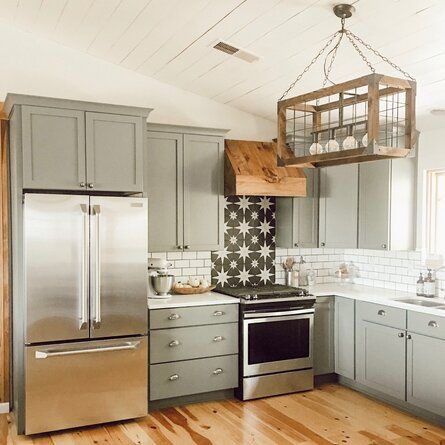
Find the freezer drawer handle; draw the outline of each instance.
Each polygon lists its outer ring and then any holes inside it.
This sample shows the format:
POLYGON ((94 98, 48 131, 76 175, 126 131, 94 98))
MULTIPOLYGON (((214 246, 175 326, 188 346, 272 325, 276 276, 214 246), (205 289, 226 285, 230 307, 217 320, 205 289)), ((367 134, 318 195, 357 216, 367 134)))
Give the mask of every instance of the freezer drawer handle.
POLYGON ((120 344, 112 346, 95 348, 77 349, 62 349, 58 350, 36 351, 35 356, 36 359, 44 359, 59 356, 74 355, 94 353, 107 352, 126 350, 133 350, 138 348, 140 344, 140 340, 135 342, 125 342, 124 344, 120 344))
POLYGON ((180 342, 178 340, 174 340, 169 343, 169 347, 176 347, 180 345, 180 342))
POLYGON ((177 319, 181 318, 179 314, 172 314, 168 316, 168 320, 179 320, 177 319))
POLYGON ((221 316, 225 315, 225 312, 223 311, 215 311, 213 314, 213 316, 221 316))
POLYGON ((213 373, 215 375, 219 375, 223 373, 223 369, 222 368, 218 368, 214 370, 213 373))
POLYGON ((213 338, 213 342, 220 342, 224 340, 224 337, 222 336, 216 336, 213 338))
POLYGON ((95 224, 95 280, 95 300, 94 304, 95 312, 93 323, 94 329, 99 329, 101 325, 101 276, 101 270, 100 266, 101 262, 100 253, 100 214, 101 210, 100 205, 93 205, 93 211, 96 219, 95 224))
POLYGON ((89 259, 89 249, 88 245, 89 233, 89 214, 88 207, 85 203, 80 205, 83 216, 83 220, 82 259, 81 267, 82 269, 81 275, 82 279, 81 290, 81 315, 80 319, 79 330, 85 330, 88 326, 88 282, 87 275, 88 277, 89 259))
POLYGON ((178 374, 174 374, 172 375, 167 379, 170 381, 175 381, 179 379, 179 375, 178 374))

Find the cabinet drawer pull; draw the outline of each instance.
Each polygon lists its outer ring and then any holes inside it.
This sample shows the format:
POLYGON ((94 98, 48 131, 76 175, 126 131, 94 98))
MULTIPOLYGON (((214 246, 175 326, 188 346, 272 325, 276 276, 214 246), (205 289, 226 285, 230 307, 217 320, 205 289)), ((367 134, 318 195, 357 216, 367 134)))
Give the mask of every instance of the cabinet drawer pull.
POLYGON ((405 337, 404 336, 404 333, 400 332, 399 334, 398 332, 398 337, 401 338, 405 337))
POLYGON ((84 182, 80 182, 79 186, 82 188, 85 188, 86 187, 86 183, 84 182))
POLYGON ((386 316, 386 311, 384 310, 379 310, 378 313, 378 315, 382 316, 386 316))
POLYGON ((177 319, 181 318, 179 314, 172 314, 168 316, 168 320, 179 320, 177 319))
POLYGON ((88 183, 88 187, 92 189, 94 188, 94 184, 92 183, 88 183))
POLYGON ((225 315, 225 312, 221 311, 215 311, 213 314, 213 316, 221 316, 225 315))
POLYGON ((438 328, 439 326, 437 322, 435 321, 430 321, 428 324, 429 327, 438 328))
POLYGON ((214 342, 220 342, 224 340, 224 337, 222 336, 215 336, 213 339, 214 342))
POLYGON ((180 342, 178 340, 174 340, 169 343, 169 347, 175 347, 180 345, 180 342))
POLYGON ((170 381, 175 381, 179 379, 179 375, 178 374, 174 374, 172 375, 167 379, 170 381))
POLYGON ((215 375, 219 375, 223 373, 223 369, 222 368, 218 368, 214 370, 213 373, 215 375))

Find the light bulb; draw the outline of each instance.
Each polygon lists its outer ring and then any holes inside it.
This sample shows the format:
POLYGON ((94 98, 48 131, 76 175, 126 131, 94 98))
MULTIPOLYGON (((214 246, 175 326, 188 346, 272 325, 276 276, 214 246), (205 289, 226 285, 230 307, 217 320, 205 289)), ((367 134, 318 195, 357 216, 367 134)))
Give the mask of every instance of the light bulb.
POLYGON ((331 130, 331 133, 330 138, 326 144, 325 148, 327 152, 334 152, 339 151, 340 147, 338 142, 335 139, 335 130, 331 130))
POLYGON ((361 141, 363 146, 366 147, 368 146, 368 133, 365 133, 365 134, 362 139, 361 141))
POLYGON ((348 135, 344 140, 342 145, 343 149, 347 150, 350 149, 354 149, 358 147, 358 143, 354 136, 352 134, 352 126, 349 126, 348 129, 348 135))
POLYGON ((319 154, 324 152, 323 147, 318 141, 318 135, 319 134, 315 133, 313 135, 313 141, 309 149, 310 154, 312 155, 319 154))

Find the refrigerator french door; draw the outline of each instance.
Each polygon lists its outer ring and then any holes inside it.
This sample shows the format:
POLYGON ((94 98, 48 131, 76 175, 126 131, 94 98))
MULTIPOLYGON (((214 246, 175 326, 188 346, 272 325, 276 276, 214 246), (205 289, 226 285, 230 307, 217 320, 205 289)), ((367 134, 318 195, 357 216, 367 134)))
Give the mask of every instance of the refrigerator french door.
POLYGON ((29 434, 142 416, 147 413, 147 258, 147 203, 145 198, 88 196, 47 194, 26 194, 24 200, 24 260, 26 297, 25 362, 25 432, 29 434))

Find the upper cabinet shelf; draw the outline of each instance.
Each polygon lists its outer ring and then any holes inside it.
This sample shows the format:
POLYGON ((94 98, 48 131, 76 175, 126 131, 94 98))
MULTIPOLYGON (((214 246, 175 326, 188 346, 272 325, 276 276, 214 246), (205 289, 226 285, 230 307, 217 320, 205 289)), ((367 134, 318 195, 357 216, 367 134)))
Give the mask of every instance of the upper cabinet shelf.
POLYGON ((5 108, 10 116, 11 124, 15 132, 21 136, 22 185, 23 189, 122 192, 143 192, 143 153, 146 119, 151 110, 138 108, 29 96, 13 95, 6 99, 5 108))
POLYGON ((416 82, 378 74, 372 74, 278 102, 278 161, 281 165, 294 167, 305 166, 319 167, 362 162, 383 159, 407 157, 416 142, 415 117, 416 82), (290 156, 285 153, 288 147, 295 153, 290 156))

